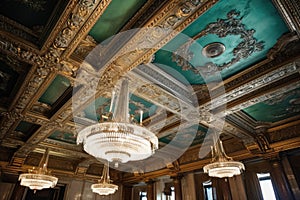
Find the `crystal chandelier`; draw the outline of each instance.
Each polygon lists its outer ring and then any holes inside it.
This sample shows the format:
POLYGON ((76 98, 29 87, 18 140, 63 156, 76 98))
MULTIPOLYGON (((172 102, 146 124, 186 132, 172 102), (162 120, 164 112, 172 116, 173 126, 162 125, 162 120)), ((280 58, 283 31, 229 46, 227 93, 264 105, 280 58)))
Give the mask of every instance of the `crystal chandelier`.
POLYGON ((47 167, 49 156, 49 150, 47 149, 41 160, 37 169, 33 168, 34 169, 28 169, 29 173, 26 173, 20 174, 19 179, 21 182, 20 181, 20 185, 28 187, 33 190, 39 190, 47 188, 53 188, 57 184, 58 178, 50 175, 50 173, 47 169, 47 167))
POLYGON ((232 177, 235 175, 240 175, 242 170, 245 170, 244 164, 240 162, 234 161, 231 157, 227 156, 224 150, 222 142, 219 138, 211 150, 212 154, 212 160, 210 164, 204 166, 203 169, 206 174, 207 172, 209 176, 214 177, 223 178, 228 177, 232 177))
POLYGON ((142 126, 142 117, 143 113, 141 112, 139 124, 134 122, 129 116, 129 98, 128 79, 124 78, 121 83, 120 90, 115 94, 113 91, 112 95, 110 108, 108 113, 102 115, 99 123, 88 126, 80 131, 77 138, 77 144, 82 143, 85 151, 89 154, 97 158, 107 160, 115 163, 115 167, 117 167, 119 163, 125 163, 129 161, 143 160, 151 156, 158 147, 158 139, 155 134, 150 131, 146 128, 142 126))
POLYGON ((109 195, 115 193, 117 189, 118 191, 118 186, 114 184, 111 184, 112 181, 110 180, 109 173, 109 165, 104 165, 102 175, 98 183, 90 185, 93 192, 98 194, 101 195, 109 195))

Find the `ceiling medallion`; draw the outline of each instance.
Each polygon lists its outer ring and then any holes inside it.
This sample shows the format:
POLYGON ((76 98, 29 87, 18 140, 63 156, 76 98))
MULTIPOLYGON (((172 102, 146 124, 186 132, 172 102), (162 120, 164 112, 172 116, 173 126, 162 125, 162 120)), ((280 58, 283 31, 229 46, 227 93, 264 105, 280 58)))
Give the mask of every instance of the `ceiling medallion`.
POLYGON ((206 27, 191 39, 179 47, 172 55, 172 60, 180 67, 184 70, 190 70, 196 73, 207 73, 208 75, 213 74, 218 71, 228 68, 243 59, 246 59, 256 52, 259 52, 263 50, 265 41, 259 41, 254 37, 255 29, 250 29, 242 22, 243 16, 240 16, 240 12, 236 10, 232 10, 227 13, 227 18, 223 19, 219 19, 214 22, 209 23, 206 27), (216 65, 212 70, 206 70, 207 66, 211 66, 210 62, 203 65, 204 66, 191 65, 191 62, 195 55, 193 51, 190 49, 191 45, 195 43, 195 41, 209 34, 215 35, 222 40, 226 40, 226 36, 233 35, 238 36, 241 40, 234 48, 232 51, 233 57, 228 61, 221 64, 216 65), (208 73, 205 71, 209 71, 208 73))
POLYGON ((129 99, 128 78, 123 78, 120 89, 118 90, 118 94, 112 93, 111 103, 109 112, 101 115, 99 123, 91 125, 81 130, 78 134, 77 143, 82 143, 85 151, 96 158, 107 160, 114 163, 117 168, 119 163, 124 163, 131 161, 143 160, 151 156, 158 147, 158 139, 155 134, 150 131, 146 128, 142 126, 142 118, 143 114, 141 110, 139 125, 134 119, 129 118, 129 99))
POLYGON ((106 165, 104 165, 102 175, 98 183, 90 185, 93 192, 98 194, 101 195, 109 195, 114 193, 118 190, 118 186, 114 184, 111 184, 112 181, 110 180, 109 171, 109 163, 106 165))
POLYGON ((49 156, 49 150, 47 149, 41 160, 39 165, 37 169, 34 168, 29 170, 29 173, 24 173, 19 176, 20 184, 20 185, 28 187, 33 190, 39 190, 47 188, 53 188, 57 184, 58 178, 50 175, 50 173, 47 169, 47 167, 49 156))
POLYGON ((226 48, 225 48, 224 44, 217 42, 213 43, 211 43, 206 45, 202 50, 203 57, 204 56, 208 58, 214 58, 219 56, 224 52, 226 48))
POLYGON ((232 157, 227 156, 224 150, 222 142, 219 138, 213 147, 211 147, 212 149, 212 159, 210 164, 204 166, 203 169, 206 174, 207 172, 209 176, 214 177, 223 178, 228 177, 232 177, 235 175, 240 175, 243 169, 245 171, 245 167, 243 163, 237 161, 233 161, 232 157))

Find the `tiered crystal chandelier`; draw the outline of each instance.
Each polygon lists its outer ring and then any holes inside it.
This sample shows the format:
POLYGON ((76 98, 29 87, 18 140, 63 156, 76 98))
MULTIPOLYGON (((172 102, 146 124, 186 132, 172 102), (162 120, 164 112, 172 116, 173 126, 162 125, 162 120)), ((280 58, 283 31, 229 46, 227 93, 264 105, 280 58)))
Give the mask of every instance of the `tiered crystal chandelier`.
POLYGON ((118 191, 118 186, 114 184, 111 184, 112 181, 110 180, 109 173, 109 164, 105 165, 104 164, 102 175, 98 183, 90 185, 93 192, 98 194, 101 195, 109 195, 115 193, 117 189, 118 191))
POLYGON ((224 150, 222 142, 219 138, 215 143, 214 147, 210 147, 212 148, 211 153, 212 151, 212 160, 210 164, 204 166, 203 169, 206 174, 207 172, 209 176, 214 177, 223 178, 228 177, 232 177, 235 175, 240 175, 243 169, 244 171, 245 169, 244 164, 240 162, 236 161, 233 161, 232 157, 227 156, 224 150))
POLYGON ((131 119, 129 117, 129 98, 128 79, 123 77, 120 88, 116 94, 113 91, 112 95, 110 108, 108 113, 102 115, 99 123, 86 127, 79 132, 77 139, 77 144, 82 143, 85 151, 94 157, 114 162, 116 168, 119 163, 125 163, 129 161, 143 160, 151 156, 158 147, 158 139, 155 134, 150 131, 146 128, 142 126, 142 112, 140 118, 140 124, 136 123, 131 119))
POLYGON ((58 178, 50 175, 50 173, 47 169, 47 167, 49 156, 49 150, 47 149, 41 160, 37 169, 33 168, 34 169, 28 169, 29 173, 26 173, 20 174, 19 179, 21 182, 20 181, 20 185, 28 187, 33 190, 39 190, 47 188, 53 188, 57 184, 58 178))

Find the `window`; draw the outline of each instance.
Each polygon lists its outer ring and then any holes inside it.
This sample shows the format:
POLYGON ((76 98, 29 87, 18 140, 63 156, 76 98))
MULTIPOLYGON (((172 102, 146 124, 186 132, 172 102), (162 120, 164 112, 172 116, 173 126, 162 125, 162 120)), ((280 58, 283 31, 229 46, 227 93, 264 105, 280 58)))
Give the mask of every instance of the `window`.
POLYGON ((261 189, 264 200, 276 200, 276 199, 273 187, 271 180, 270 174, 268 173, 259 173, 261 174, 257 174, 257 178, 258 177, 261 189))
POLYGON ((147 193, 145 192, 140 192, 139 197, 140 195, 140 200, 147 200, 147 193))
POLYGON ((203 183, 204 193, 205 200, 213 200, 213 192, 212 185, 211 181, 208 181, 203 183))

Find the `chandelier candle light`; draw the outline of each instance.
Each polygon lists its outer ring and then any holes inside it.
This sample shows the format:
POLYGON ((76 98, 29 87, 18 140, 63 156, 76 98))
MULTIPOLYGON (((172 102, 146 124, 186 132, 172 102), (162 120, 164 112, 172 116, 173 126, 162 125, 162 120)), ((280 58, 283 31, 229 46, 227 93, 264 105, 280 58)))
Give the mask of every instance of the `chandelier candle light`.
POLYGON ((37 169, 34 168, 29 170, 29 173, 26 173, 20 174, 19 179, 21 182, 20 181, 20 185, 28 187, 33 190, 39 190, 47 188, 53 188, 57 184, 58 178, 50 175, 50 173, 47 169, 47 167, 49 156, 49 150, 47 149, 41 160, 37 169))
POLYGON ((121 83, 120 90, 112 93, 111 103, 110 108, 108 113, 102 115, 99 123, 91 125, 83 129, 78 133, 77 144, 82 143, 85 151, 96 158, 107 160, 114 163, 117 168, 119 163, 124 163, 131 161, 143 160, 151 156, 158 147, 158 139, 155 134, 150 131, 146 128, 142 126, 142 113, 140 116, 140 124, 136 123, 129 118, 129 91, 128 86, 129 82, 127 78, 123 78, 121 83))
POLYGON ((118 186, 114 184, 111 184, 112 181, 110 180, 109 173, 109 164, 105 165, 104 164, 102 175, 98 183, 90 185, 93 192, 98 194, 101 195, 109 195, 115 193, 117 189, 118 191, 118 186))
POLYGON ((212 160, 210 164, 204 166, 203 169, 206 174, 207 172, 209 176, 214 177, 223 178, 228 177, 232 177, 235 175, 240 175, 242 170, 245 170, 244 164, 240 162, 236 161, 233 161, 232 157, 227 156, 224 150, 222 142, 219 138, 215 143, 214 147, 210 147, 212 148, 212 160))

